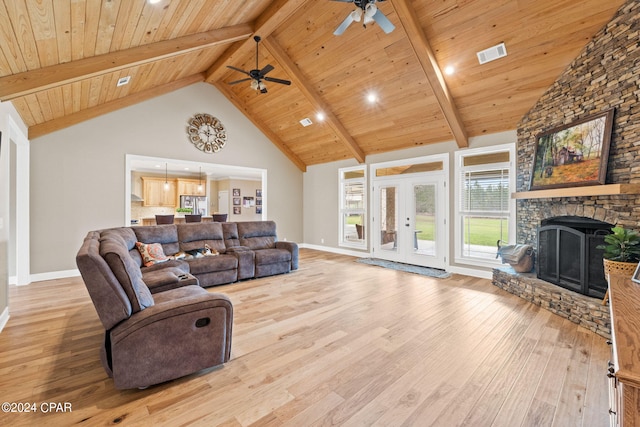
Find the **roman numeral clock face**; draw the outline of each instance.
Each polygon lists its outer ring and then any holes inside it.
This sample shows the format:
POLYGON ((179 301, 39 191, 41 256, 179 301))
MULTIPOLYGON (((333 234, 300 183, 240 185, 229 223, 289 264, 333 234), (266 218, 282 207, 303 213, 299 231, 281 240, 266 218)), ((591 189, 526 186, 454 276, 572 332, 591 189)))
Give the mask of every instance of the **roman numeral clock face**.
POLYGON ((200 150, 207 153, 216 153, 225 146, 227 139, 226 131, 219 119, 208 114, 197 114, 188 121, 189 125, 187 131, 190 141, 200 150))

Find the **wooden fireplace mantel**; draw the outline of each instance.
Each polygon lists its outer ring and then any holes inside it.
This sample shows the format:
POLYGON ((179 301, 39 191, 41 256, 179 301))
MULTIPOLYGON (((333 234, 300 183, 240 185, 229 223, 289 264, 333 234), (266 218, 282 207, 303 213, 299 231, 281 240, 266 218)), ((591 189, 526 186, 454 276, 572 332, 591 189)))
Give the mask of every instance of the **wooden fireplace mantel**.
POLYGON ((511 194, 511 199, 526 199, 549 198, 575 197, 588 196, 612 195, 631 194, 640 194, 640 184, 609 184, 605 185, 600 185, 577 187, 551 189, 530 191, 516 192, 511 194))

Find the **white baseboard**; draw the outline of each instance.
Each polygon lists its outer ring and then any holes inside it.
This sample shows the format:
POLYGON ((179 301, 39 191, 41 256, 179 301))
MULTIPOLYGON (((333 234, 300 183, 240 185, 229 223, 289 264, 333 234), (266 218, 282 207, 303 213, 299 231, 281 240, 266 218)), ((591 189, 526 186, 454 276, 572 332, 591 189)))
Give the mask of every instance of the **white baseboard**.
POLYGON ((450 266, 447 270, 449 272, 468 276, 481 278, 488 279, 492 279, 493 275, 492 271, 488 271, 480 269, 455 266, 450 266))
POLYGON ((50 272, 45 273, 33 274, 31 276, 31 281, 34 282, 50 280, 80 276, 80 272, 76 268, 71 270, 67 270, 50 272))
POLYGON ((7 323, 9 318, 9 309, 10 308, 6 307, 5 308, 0 316, 0 334, 7 323))
POLYGON ((299 248, 305 248, 317 250, 349 256, 353 256, 362 258, 371 256, 369 252, 365 252, 346 249, 330 247, 318 245, 307 244, 299 244, 299 248))

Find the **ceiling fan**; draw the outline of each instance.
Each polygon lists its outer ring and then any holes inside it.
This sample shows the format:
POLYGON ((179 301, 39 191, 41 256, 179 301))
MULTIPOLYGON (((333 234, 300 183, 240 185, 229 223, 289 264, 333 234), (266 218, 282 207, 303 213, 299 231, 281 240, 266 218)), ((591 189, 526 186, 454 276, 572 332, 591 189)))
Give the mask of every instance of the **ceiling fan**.
POLYGON ((395 27, 387 17, 377 8, 376 3, 381 2, 386 0, 331 0, 349 3, 354 3, 358 8, 349 13, 345 19, 335 31, 333 34, 337 36, 341 35, 349 26, 353 22, 360 22, 364 14, 363 25, 366 29, 366 25, 374 22, 378 23, 381 29, 387 34, 393 31, 395 27))
POLYGON ((227 65, 228 68, 248 75, 250 77, 230 82, 228 83, 232 85, 247 81, 251 81, 251 88, 260 91, 260 93, 267 93, 266 86, 262 80, 286 85, 290 85, 291 81, 269 77, 265 76, 275 68, 269 64, 259 70, 258 63, 258 45, 261 40, 260 36, 253 36, 256 43, 256 68, 249 71, 246 71, 239 68, 227 65))

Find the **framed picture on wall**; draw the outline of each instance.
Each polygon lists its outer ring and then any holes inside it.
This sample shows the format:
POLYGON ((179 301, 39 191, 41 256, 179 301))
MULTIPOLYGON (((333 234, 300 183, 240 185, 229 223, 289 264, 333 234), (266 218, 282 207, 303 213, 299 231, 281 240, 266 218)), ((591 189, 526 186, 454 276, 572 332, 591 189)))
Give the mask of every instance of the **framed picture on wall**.
POLYGON ((233 205, 236 206, 240 206, 241 204, 241 198, 239 197, 234 197, 233 200, 233 205))
POLYGON ((261 196, 262 198, 262 190, 260 189, 256 189, 256 197, 260 198, 261 196))
POLYGON ((261 206, 262 204, 262 200, 263 199, 260 198, 256 199, 256 204, 257 206, 261 206))
POLYGON ((244 198, 243 196, 243 207, 248 208, 249 208, 255 205, 254 198, 245 196, 244 198))
POLYGON ((240 189, 238 188, 234 188, 232 191, 233 196, 240 196, 241 194, 240 189))
POLYGON ((262 206, 256 206, 256 214, 262 214, 262 206))
POLYGON ((233 214, 236 215, 240 215, 241 213, 241 207, 237 206, 234 206, 233 209, 233 214))
POLYGON ((612 132, 614 108, 604 112, 590 116, 563 126, 557 127, 541 134, 537 138, 531 177, 530 190, 605 184, 610 142, 612 132))

